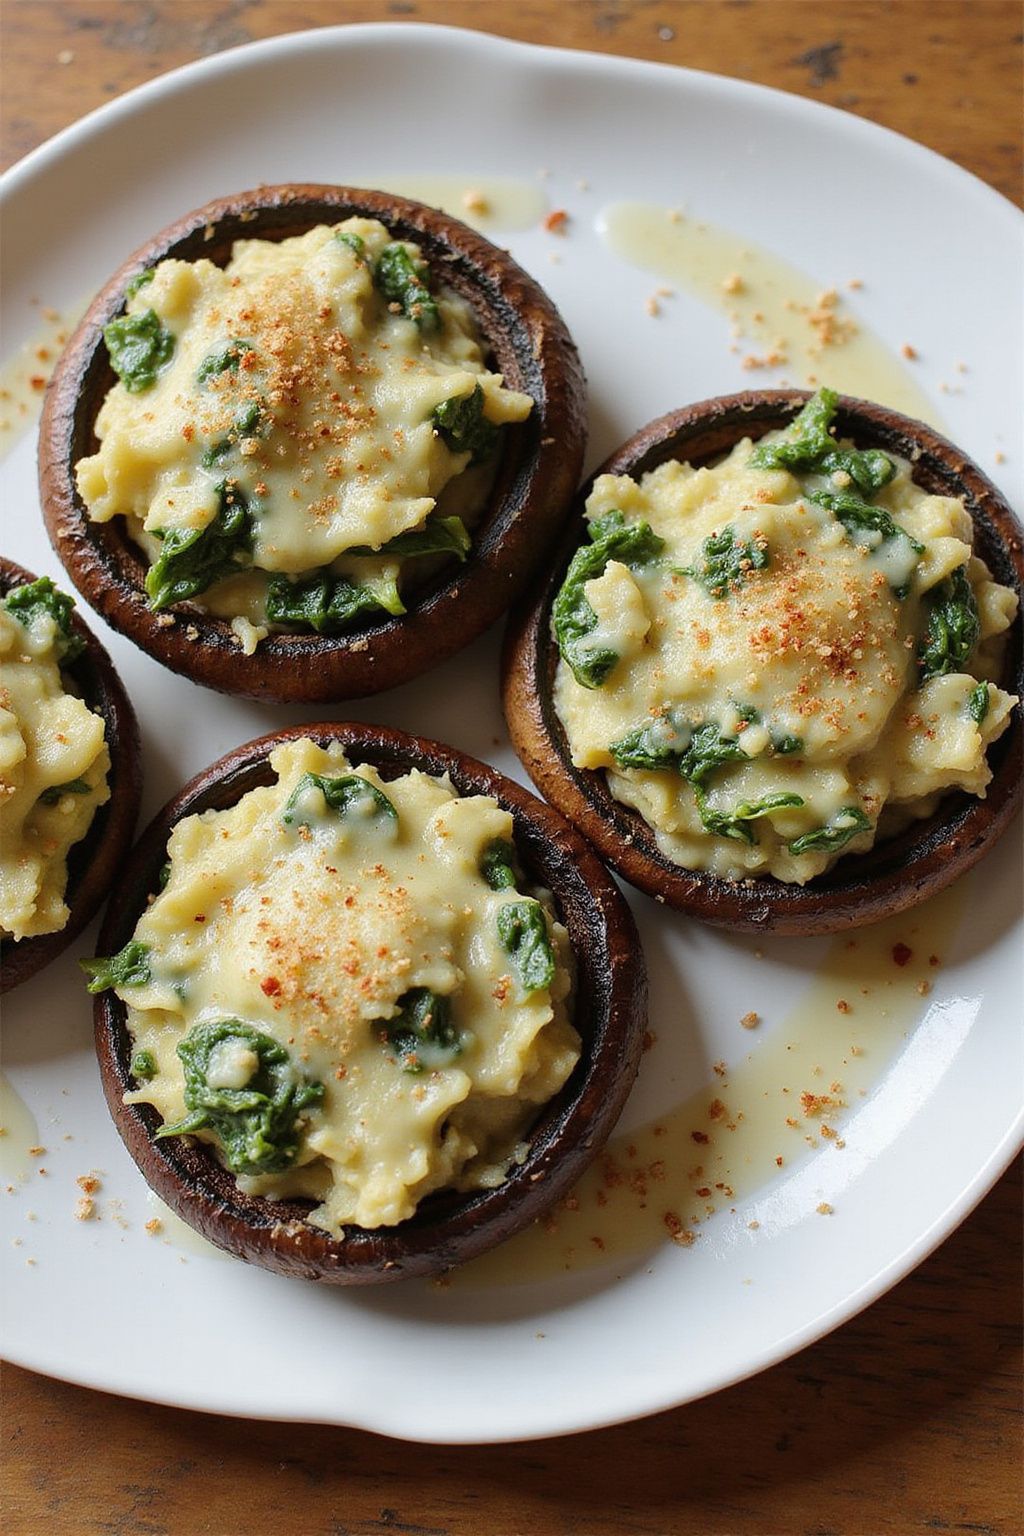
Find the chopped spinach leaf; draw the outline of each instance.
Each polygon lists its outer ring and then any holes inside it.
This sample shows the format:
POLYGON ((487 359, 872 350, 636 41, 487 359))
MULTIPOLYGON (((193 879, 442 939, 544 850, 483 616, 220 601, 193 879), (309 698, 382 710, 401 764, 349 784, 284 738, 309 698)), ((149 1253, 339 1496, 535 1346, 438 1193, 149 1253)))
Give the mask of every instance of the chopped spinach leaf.
POLYGON ((775 754, 780 755, 795 755, 803 752, 805 745, 804 739, 799 736, 787 733, 783 733, 772 737, 772 747, 775 754))
POLYGON ((65 795, 84 795, 91 792, 92 786, 82 778, 77 778, 63 784, 50 786, 43 790, 37 799, 39 803, 48 806, 56 806, 65 795))
POLYGON ((386 612, 399 614, 405 611, 393 579, 383 579, 379 582, 358 584, 346 578, 325 573, 293 582, 283 575, 272 575, 269 580, 266 601, 267 618, 271 623, 289 626, 308 625, 322 635, 337 633, 362 616, 386 612))
POLYGON ((701 548, 701 562, 693 566, 674 568, 675 573, 689 576, 701 583, 712 598, 721 599, 741 587, 750 572, 764 570, 769 566, 770 558, 766 541, 756 538, 745 543, 736 537, 734 528, 730 525, 705 540, 701 548))
POLYGON ((359 235, 350 231, 335 230, 336 239, 351 250, 357 262, 362 265, 367 265, 365 240, 359 235))
POLYGON ((237 414, 226 435, 212 443, 204 450, 201 459, 204 468, 216 467, 230 451, 245 439, 265 436, 270 424, 262 402, 254 400, 246 403, 237 414))
POLYGON ((376 550, 366 546, 355 547, 346 553, 355 556, 371 556, 400 560, 420 555, 437 554, 455 554, 460 561, 464 561, 470 546, 470 536, 461 518, 457 516, 443 517, 430 516, 422 526, 397 535, 376 550))
POLYGON ((171 862, 168 860, 162 864, 158 873, 158 877, 157 882, 159 891, 163 891, 166 887, 170 878, 171 872, 171 862))
POLYGON ((609 749, 619 767, 653 770, 677 767, 692 738, 693 732, 688 724, 678 725, 670 714, 656 718, 637 727, 612 744, 609 749))
POLYGON ((512 960, 524 991, 529 992, 550 986, 555 974, 555 962, 543 910, 536 900, 525 900, 500 906, 497 916, 498 937, 512 960))
POLYGON ((384 816, 397 824, 398 817, 394 805, 382 791, 361 775, 351 774, 330 778, 314 773, 304 773, 286 803, 282 819, 286 826, 310 824, 311 815, 301 809, 301 803, 310 790, 318 790, 326 803, 326 807, 342 816, 355 808, 369 820, 384 816))
POLYGON ((254 1175, 278 1172, 292 1165, 298 1153, 297 1121, 302 1112, 321 1103, 324 1092, 323 1084, 300 1075, 287 1050, 266 1034, 234 1018, 194 1026, 176 1048, 184 1071, 184 1099, 188 1114, 176 1124, 164 1125, 156 1134, 158 1139, 206 1130, 217 1138, 227 1167, 235 1174, 254 1175), (225 1042, 231 1042, 252 1058, 252 1071, 244 1087, 212 1087, 208 1079, 214 1051, 225 1042))
POLYGON ((461 1037, 451 1019, 449 998, 418 986, 399 997, 399 1013, 390 1019, 380 1021, 373 1026, 396 1061, 406 1073, 419 1074, 428 1068, 434 1069, 450 1065, 461 1052, 463 1046, 461 1037))
POLYGON ((236 339, 228 342, 222 347, 206 356, 197 370, 196 381, 199 385, 207 384, 211 379, 229 371, 237 373, 243 354, 254 351, 253 344, 246 339, 236 339))
POLYGON ((130 1065, 130 1071, 135 1078, 140 1081, 149 1081, 157 1075, 157 1064, 152 1052, 146 1049, 139 1049, 133 1054, 130 1065))
POLYGON ((703 786, 710 774, 719 767, 731 763, 750 761, 744 752, 737 737, 724 735, 718 726, 711 722, 695 727, 688 747, 679 760, 679 771, 690 783, 703 786))
POLYGON ((405 245, 395 242, 386 246, 377 259, 374 269, 374 279, 384 298, 391 304, 397 304, 405 316, 413 320, 424 333, 436 331, 441 325, 440 312, 427 284, 428 268, 425 263, 412 257, 405 245))
POLYGON ((980 620, 977 603, 964 566, 960 566, 928 593, 925 600, 928 614, 925 636, 919 647, 918 656, 922 683, 932 677, 964 669, 980 635, 980 620))
POLYGON ((581 685, 588 688, 599 687, 619 660, 618 653, 608 647, 595 647, 587 642, 598 618, 583 592, 585 583, 600 576, 611 559, 636 568, 656 559, 664 547, 663 540, 654 533, 646 522, 627 523, 621 512, 614 510, 589 525, 590 544, 581 546, 575 553, 552 609, 554 631, 561 655, 581 685))
POLYGON ((845 473, 865 496, 873 495, 891 481, 896 472, 895 462, 883 451, 874 449, 862 450, 839 447, 831 435, 830 429, 838 407, 838 394, 824 387, 811 397, 791 424, 786 437, 774 443, 760 443, 755 449, 750 462, 754 468, 784 468, 825 475, 845 473))
POLYGON ((132 298, 144 286, 148 285, 153 279, 155 275, 155 268, 146 268, 129 279, 125 287, 125 295, 126 299, 132 298))
POLYGON ((481 875, 489 887, 496 891, 515 887, 517 883, 515 850, 512 842, 502 839, 495 839, 485 847, 481 855, 480 868, 481 875))
MULTIPOLYGON (((873 506, 853 494, 812 491, 807 499, 832 513, 842 525, 853 542, 869 549, 877 548, 881 543, 895 539, 904 539, 918 557, 924 554, 924 547, 882 508, 873 506), (868 534, 866 539, 857 535, 868 534), (869 535, 878 535, 874 540, 869 535)), ((902 585, 896 592, 901 597, 906 595, 906 588, 902 585)))
POLYGON ((140 941, 132 940, 119 952, 111 956, 80 960, 79 965, 89 979, 87 990, 92 994, 98 994, 111 988, 146 985, 151 979, 151 969, 149 961, 150 947, 140 941))
POLYGON ((803 834, 788 844, 788 851, 796 856, 812 851, 837 852, 859 834, 871 828, 871 821, 858 806, 847 806, 840 810, 829 824, 803 834))
POLYGON ((146 588, 152 609, 157 610, 194 597, 222 578, 237 573, 239 566, 238 555, 250 551, 252 542, 252 522, 248 500, 234 481, 226 480, 218 484, 219 508, 211 522, 201 528, 181 528, 157 532, 164 542, 159 556, 146 575, 146 588))
POLYGON ((455 453, 470 452, 470 464, 484 463, 492 454, 497 441, 499 428, 487 419, 484 413, 485 396, 478 382, 470 394, 462 396, 453 396, 441 402, 434 408, 432 419, 435 429, 449 449, 455 453))
POLYGON ((85 641, 73 627, 71 617, 75 604, 74 599, 56 588, 51 578, 44 576, 31 583, 14 588, 0 601, 10 614, 26 627, 31 628, 41 615, 49 617, 54 623, 54 648, 61 666, 70 664, 80 656, 85 648, 85 641))
POLYGON ((990 688, 988 683, 983 681, 977 684, 968 695, 967 710, 969 717, 980 726, 989 711, 990 703, 990 688))
POLYGON ((159 371, 172 357, 175 347, 175 338, 162 324, 154 310, 149 309, 140 314, 126 314, 108 323, 103 332, 112 367, 127 391, 134 393, 143 392, 154 384, 159 371))
POLYGON ((706 794, 701 784, 695 784, 695 791, 698 810, 705 829, 711 834, 754 844, 757 840, 753 830, 749 825, 750 821, 769 815, 775 810, 802 806, 805 802, 801 796, 793 793, 783 792, 771 794, 756 801, 743 801, 729 811, 714 810, 707 802, 706 794))

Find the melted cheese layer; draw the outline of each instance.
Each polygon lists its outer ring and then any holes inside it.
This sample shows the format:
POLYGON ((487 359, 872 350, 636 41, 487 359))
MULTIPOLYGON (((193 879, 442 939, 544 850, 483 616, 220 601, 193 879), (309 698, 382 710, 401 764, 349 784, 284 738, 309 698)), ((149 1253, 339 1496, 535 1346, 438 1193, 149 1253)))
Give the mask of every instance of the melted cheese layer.
POLYGON ((86 835, 96 810, 111 797, 106 778, 111 765, 102 720, 81 699, 67 692, 57 659, 54 620, 43 614, 27 627, 0 606, 0 930, 17 940, 61 930, 69 919, 65 898, 68 850, 86 835))
MULTIPOLYGON (((341 749, 301 741, 280 746, 270 757, 278 784, 251 791, 229 810, 188 817, 176 826, 169 843, 170 879, 136 925, 135 938, 150 947, 150 982, 121 989, 136 1045, 153 1053, 157 1075, 125 1099, 153 1103, 168 1123, 185 1115, 184 1080, 176 1046, 194 1025, 227 1017, 240 1019, 286 1047, 304 1074, 323 1083, 324 1101, 304 1115, 296 1164, 281 1174, 239 1178, 241 1188, 275 1198, 301 1194, 319 1202, 309 1220, 333 1233, 350 1223, 371 1229, 410 1217, 425 1194, 440 1188, 474 1189, 499 1184, 522 1147, 539 1107, 559 1091, 579 1057, 579 1039, 567 1012, 572 965, 566 932, 541 897, 557 968, 550 986, 525 992, 498 937, 497 912, 517 891, 491 889, 480 875, 481 854, 494 839, 512 839, 512 817, 488 797, 458 797, 449 783, 415 772, 384 784, 372 766, 354 770, 388 797, 398 818, 331 811, 315 791, 303 803, 308 825, 285 825, 286 804, 304 773, 334 776, 351 772, 341 749), (382 1024, 398 1015, 400 999, 412 988, 427 988, 447 999, 462 1045, 457 1055, 417 1073, 406 1072, 382 1039, 382 1024)), ((244 1066, 233 1058, 215 1063, 219 1078, 230 1087, 244 1066)))
POLYGON ((560 659, 553 693, 575 766, 605 770, 612 795, 636 809, 652 828, 662 851, 677 864, 733 879, 765 874, 801 884, 829 867, 838 855, 822 849, 793 854, 787 845, 858 806, 871 822, 842 851, 863 852, 892 821, 930 814, 941 792, 954 787, 982 796, 991 777, 985 750, 1005 729, 1016 700, 990 683, 987 712, 979 724, 969 714, 969 696, 979 680, 998 676, 1003 634, 1013 619, 1018 601, 971 552, 972 524, 961 502, 921 491, 904 461, 875 501, 925 549, 918 557, 905 540, 855 542, 833 514, 804 498, 799 481, 786 470, 751 467, 752 443, 746 439, 713 468, 668 462, 641 478, 601 476, 585 509, 592 521, 618 508, 628 521, 646 520, 666 544, 660 559, 634 570, 614 560, 583 589, 598 622, 586 640, 590 650, 611 650, 620 658, 600 688, 587 689, 560 659), (746 759, 715 768, 705 782, 708 809, 724 814, 776 794, 800 795, 804 805, 782 807, 745 824, 756 840, 708 833, 692 786, 675 770, 619 767, 610 747, 641 726, 670 732, 684 748, 694 730, 709 722, 738 742, 746 759), (966 672, 933 678, 918 689, 917 644, 927 624, 926 593, 962 566, 978 604, 981 633, 966 672), (730 527, 737 543, 768 549, 767 568, 748 567, 718 596, 691 573, 701 566, 704 541, 730 527))

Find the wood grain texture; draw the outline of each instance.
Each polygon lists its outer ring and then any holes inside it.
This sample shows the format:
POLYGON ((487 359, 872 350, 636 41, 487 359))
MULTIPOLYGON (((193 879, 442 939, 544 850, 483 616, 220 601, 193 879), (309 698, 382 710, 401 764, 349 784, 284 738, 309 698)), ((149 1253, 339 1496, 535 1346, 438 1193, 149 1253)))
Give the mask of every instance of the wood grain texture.
MULTIPOLYGON (((400 1445, 355 1431, 241 1422, 126 1402, 8 1368, 4 1378, 4 1505, 9 1536, 227 1536, 257 1528, 291 1536, 521 1536, 929 1536, 946 1532, 1019 1536, 1021 1174, 1008 1174, 955 1235, 907 1280, 859 1318, 787 1363, 701 1403, 638 1423, 571 1439, 489 1449, 440 1449, 400 1445)), ((1022 16, 1018 0, 844 0, 678 0, 450 0, 441 4, 401 0, 82 0, 6 0, 2 13, 4 76, 2 158, 8 164, 83 113, 157 73, 219 49, 296 28, 348 21, 412 19, 470 26, 518 38, 656 59, 760 81, 849 109, 926 143, 1021 201, 1022 16)))

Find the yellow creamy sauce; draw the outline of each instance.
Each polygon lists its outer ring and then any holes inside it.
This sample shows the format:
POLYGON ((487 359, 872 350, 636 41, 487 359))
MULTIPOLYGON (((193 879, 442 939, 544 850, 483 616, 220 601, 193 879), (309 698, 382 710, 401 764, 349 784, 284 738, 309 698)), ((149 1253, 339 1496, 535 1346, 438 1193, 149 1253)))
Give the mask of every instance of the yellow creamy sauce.
POLYGON ((959 501, 927 494, 913 484, 905 461, 873 501, 924 549, 919 556, 905 537, 859 543, 832 512, 811 502, 788 470, 753 468, 748 439, 715 467, 698 469, 670 461, 635 482, 627 477, 600 476, 586 506, 591 521, 618 509, 629 523, 646 522, 665 543, 661 556, 633 569, 614 559, 582 589, 598 621, 585 642, 591 652, 610 651, 619 658, 601 685, 584 687, 560 660, 554 698, 577 767, 606 770, 613 795, 640 812, 673 862, 731 878, 768 873, 799 884, 822 872, 838 856, 824 847, 790 850, 799 838, 842 822, 852 807, 864 826, 844 847, 854 853, 872 846, 881 814, 906 818, 930 814, 940 793, 952 787, 983 795, 990 776, 985 749, 1005 728, 1015 701, 991 682, 984 719, 975 721, 968 705, 979 680, 998 676, 1000 637, 1015 616, 1017 601, 971 553, 972 522, 959 501), (931 677, 918 688, 917 644, 927 625, 927 593, 960 567, 965 570, 979 610, 980 636, 966 670, 931 677), (676 769, 620 765, 612 749, 644 729, 651 744, 683 752, 699 730, 712 726, 738 746, 742 759, 715 768, 698 792, 676 769), (713 591, 694 573, 706 570, 706 541, 727 530, 747 554, 734 582, 713 591), (710 834, 698 802, 702 792, 711 816, 784 794, 801 800, 750 818, 736 834, 710 834))
POLYGON ((424 328, 381 293, 372 268, 392 239, 379 222, 355 218, 279 242, 239 241, 224 270, 207 261, 162 261, 126 305, 130 317, 151 313, 173 340, 173 352, 150 385, 133 392, 120 382, 110 391, 96 421, 100 450, 77 464, 78 486, 94 521, 123 515, 152 562, 161 555, 161 534, 208 528, 228 502, 245 507, 251 519, 250 548, 237 553, 237 565, 252 575, 220 579, 201 599, 212 612, 261 624, 267 572, 296 576, 323 569, 361 579, 381 579, 381 561, 345 553, 378 550, 396 536, 422 528, 431 512, 472 520, 486 494, 489 474, 435 430, 434 408, 481 390, 484 418, 494 426, 525 419, 533 405, 529 397, 503 388, 501 376, 490 372, 470 307, 451 290, 434 291, 440 323, 424 328))
POLYGON ((23 624, 0 604, 0 930, 18 939, 54 932, 65 926, 69 912, 64 900, 68 852, 87 832, 97 808, 109 799, 107 780, 110 764, 102 719, 79 698, 66 690, 55 647, 56 624, 48 615, 37 616, 30 625, 23 624))
MULTIPOLYGON (((480 874, 482 852, 496 839, 511 839, 512 817, 486 797, 459 798, 447 783, 415 772, 385 785, 369 766, 355 773, 388 797, 396 815, 383 815, 368 794, 340 814, 309 784, 288 802, 307 773, 333 778, 352 774, 339 748, 323 750, 307 740, 279 747, 269 759, 279 779, 275 786, 251 791, 232 809, 185 819, 169 842, 170 877, 136 927, 135 939, 149 948, 150 980, 121 988, 136 1048, 152 1052, 157 1073, 128 1098, 153 1103, 168 1123, 181 1121, 187 1110, 179 1044, 192 1028, 227 1018, 240 1020, 286 1048, 297 1074, 323 1085, 323 1101, 301 1113, 295 1164, 282 1172, 240 1176, 242 1188, 269 1196, 306 1195, 319 1202, 310 1220, 330 1231, 393 1224, 411 1215, 422 1196, 441 1187, 472 1189, 498 1184, 522 1149, 538 1107, 560 1090, 579 1056, 579 1041, 566 1013, 571 970, 567 936, 544 900, 540 908, 556 962, 551 984, 527 991, 498 933, 499 909, 525 898, 514 889, 492 890, 480 874), (418 1072, 406 1070, 385 1032, 414 988, 446 998, 458 1050, 423 1048, 418 1072)), ((231 1044, 209 1063, 210 1086, 243 1088, 255 1063, 231 1044)))
POLYGON ((873 1150, 857 1127, 858 1111, 875 1091, 920 1019, 939 964, 946 960, 967 897, 963 881, 917 909, 831 943, 824 962, 786 1017, 758 1016, 753 994, 749 1036, 736 1020, 736 1035, 750 1041, 754 1049, 715 1064, 708 1086, 635 1128, 617 1135, 574 1189, 547 1218, 497 1250, 460 1268, 452 1277, 453 1286, 515 1285, 616 1262, 637 1263, 670 1241, 686 1248, 700 1238, 705 1222, 747 1206, 752 1230, 775 1224, 785 1182, 795 1175, 792 1217, 807 1216, 855 1175, 873 1150))
POLYGON ((751 240, 664 206, 626 201, 605 209, 599 228, 608 247, 625 260, 682 287, 726 315, 733 349, 752 384, 792 383, 825 384, 855 396, 879 401, 912 417, 942 426, 932 403, 904 364, 851 312, 849 300, 834 288, 826 288, 751 240))
POLYGON ((48 308, 41 310, 43 323, 36 334, 16 351, 0 368, 0 461, 7 455, 24 432, 35 425, 39 417, 46 385, 83 307, 79 305, 72 314, 48 308))

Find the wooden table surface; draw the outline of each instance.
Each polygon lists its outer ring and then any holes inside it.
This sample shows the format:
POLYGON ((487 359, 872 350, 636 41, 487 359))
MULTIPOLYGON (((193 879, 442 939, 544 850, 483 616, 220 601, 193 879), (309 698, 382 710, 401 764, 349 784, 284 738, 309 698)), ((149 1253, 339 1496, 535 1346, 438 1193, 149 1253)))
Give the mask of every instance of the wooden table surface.
MULTIPOLYGON (((1016 1536, 1024 1524, 1019 1477, 1021 1182, 1019 1167, 1006 1176, 953 1237, 903 1283, 856 1320, 782 1365, 703 1402, 617 1429, 511 1447, 456 1449, 406 1446, 356 1431, 227 1420, 121 1400, 7 1368, 4 1377, 4 1498, 9 1536, 92 1533, 122 1536, 228 1536, 261 1529, 287 1536, 461 1536, 466 1533, 606 1536, 881 1536, 885 1533, 969 1532, 976 1536, 1016 1536)), ((446 3, 318 0, 6 0, 3 12, 3 159, 5 166, 100 103, 157 74, 226 47, 308 26, 385 19, 455 23, 522 39, 672 62, 758 81, 838 106, 903 132, 953 159, 1017 201, 1021 199, 1022 13, 1018 0, 682 0, 450 0, 446 3)))

